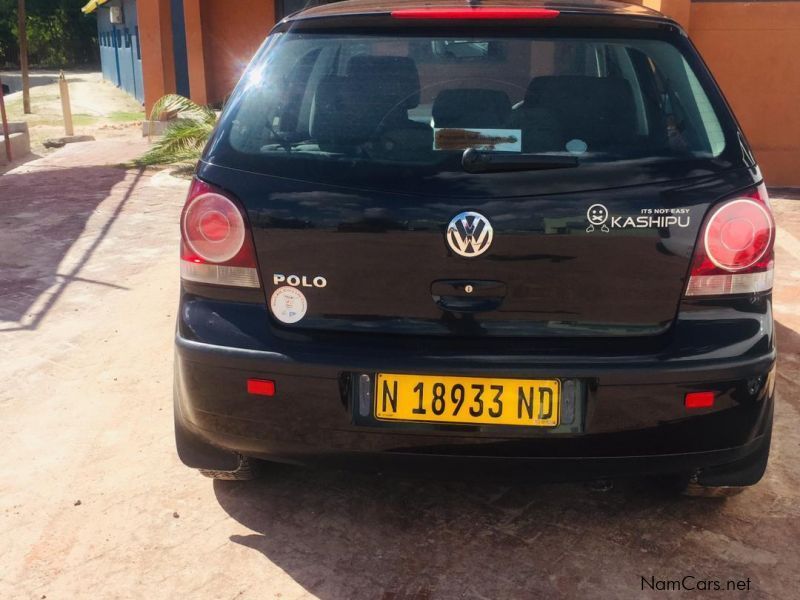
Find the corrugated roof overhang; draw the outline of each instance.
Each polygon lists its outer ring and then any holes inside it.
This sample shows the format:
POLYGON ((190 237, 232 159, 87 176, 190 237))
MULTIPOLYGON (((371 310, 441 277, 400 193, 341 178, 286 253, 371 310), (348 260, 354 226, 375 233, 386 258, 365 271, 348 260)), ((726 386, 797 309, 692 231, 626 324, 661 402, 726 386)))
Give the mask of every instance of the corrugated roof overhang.
POLYGON ((100 6, 110 1, 111 0, 92 0, 80 9, 85 14, 89 14, 93 12, 100 6))

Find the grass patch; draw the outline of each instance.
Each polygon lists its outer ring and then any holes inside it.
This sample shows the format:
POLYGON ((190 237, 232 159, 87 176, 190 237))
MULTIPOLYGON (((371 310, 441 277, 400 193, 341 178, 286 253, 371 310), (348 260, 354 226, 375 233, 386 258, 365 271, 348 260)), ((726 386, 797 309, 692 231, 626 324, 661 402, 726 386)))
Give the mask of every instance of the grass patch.
POLYGON ((91 115, 81 114, 73 114, 73 124, 76 126, 88 126, 94 124, 98 121, 97 117, 91 115))
POLYGON ((23 111, 22 100, 20 99, 10 101, 6 100, 5 105, 6 105, 6 109, 10 117, 16 115, 17 113, 22 114, 23 111))
POLYGON ((122 123, 138 121, 144 120, 145 116, 143 112, 115 111, 109 115, 109 119, 113 122, 118 123, 122 123))

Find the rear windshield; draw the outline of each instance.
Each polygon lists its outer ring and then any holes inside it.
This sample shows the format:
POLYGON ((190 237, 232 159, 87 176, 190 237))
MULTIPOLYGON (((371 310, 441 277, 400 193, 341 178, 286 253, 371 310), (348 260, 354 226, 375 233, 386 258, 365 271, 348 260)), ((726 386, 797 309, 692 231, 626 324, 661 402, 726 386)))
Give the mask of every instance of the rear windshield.
POLYGON ((229 104, 211 154, 212 162, 298 179, 339 177, 378 167, 385 175, 415 167, 429 173, 463 170, 460 159, 467 148, 504 153, 533 153, 577 157, 579 165, 659 158, 664 160, 713 159, 726 149, 726 140, 718 113, 683 53, 668 41, 657 39, 499 36, 461 35, 287 33, 274 34, 257 56, 229 104))

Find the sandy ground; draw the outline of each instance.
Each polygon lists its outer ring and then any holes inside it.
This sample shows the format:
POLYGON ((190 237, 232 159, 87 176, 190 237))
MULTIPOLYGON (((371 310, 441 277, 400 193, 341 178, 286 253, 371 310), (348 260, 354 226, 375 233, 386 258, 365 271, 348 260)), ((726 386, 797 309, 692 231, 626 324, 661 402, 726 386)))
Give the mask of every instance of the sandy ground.
POLYGON ((422 600, 448 598, 662 597, 664 592, 643 593, 641 578, 742 581, 750 592, 716 594, 720 597, 791 598, 800 588, 800 471, 796 457, 800 438, 800 200, 777 200, 779 278, 775 295, 780 361, 774 451, 766 478, 758 487, 729 500, 698 500, 672 496, 647 481, 622 482, 608 493, 593 492, 583 485, 510 485, 443 482, 278 467, 259 483, 211 482, 180 464, 173 449, 171 401, 172 339, 177 297, 177 224, 186 184, 161 175, 109 167, 142 149, 109 141, 71 146, 0 177, 0 542, 0 598, 47 599, 99 598, 342 599, 422 600))
MULTIPOLYGON (((90 135, 100 139, 122 135, 137 135, 141 130, 141 123, 145 116, 142 105, 130 96, 102 78, 101 73, 91 72, 67 72, 75 135, 90 135)), ((32 114, 27 115, 23 113, 21 92, 12 93, 5 97, 9 121, 28 121, 31 136, 31 148, 34 158, 53 152, 42 145, 43 141, 49 138, 57 138, 65 135, 57 73, 34 72, 31 77, 35 84, 31 89, 31 104, 32 114)))

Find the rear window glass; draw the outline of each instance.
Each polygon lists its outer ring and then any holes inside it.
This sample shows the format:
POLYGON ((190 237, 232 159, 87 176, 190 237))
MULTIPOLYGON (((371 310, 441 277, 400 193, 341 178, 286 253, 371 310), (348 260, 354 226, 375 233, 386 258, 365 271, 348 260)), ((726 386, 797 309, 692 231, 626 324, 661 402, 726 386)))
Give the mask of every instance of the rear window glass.
POLYGON ((581 164, 657 158, 674 159, 716 158, 727 144, 720 120, 700 82, 680 50, 668 42, 654 39, 546 38, 514 37, 326 34, 318 33, 282 33, 272 37, 253 62, 226 111, 218 142, 229 163, 238 155, 265 172, 293 176, 318 167, 379 164, 404 168, 416 165, 433 171, 461 170, 460 157, 467 148, 514 153, 536 153, 577 156, 581 164))

